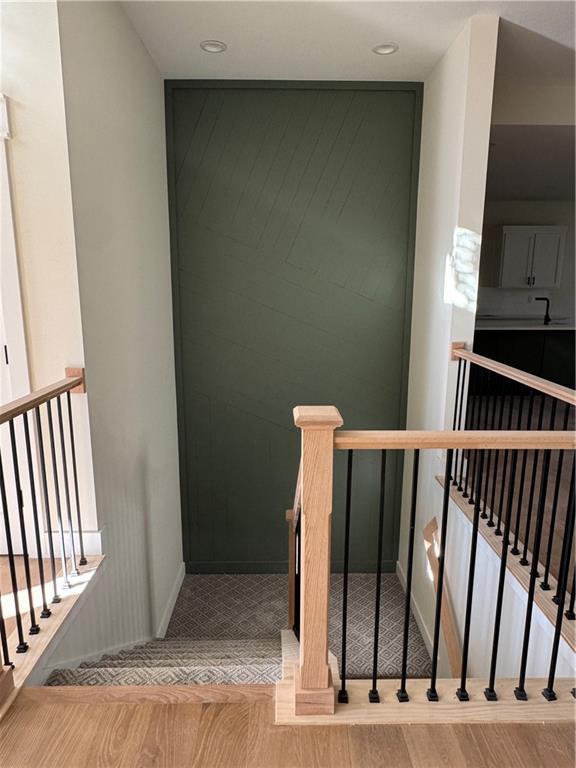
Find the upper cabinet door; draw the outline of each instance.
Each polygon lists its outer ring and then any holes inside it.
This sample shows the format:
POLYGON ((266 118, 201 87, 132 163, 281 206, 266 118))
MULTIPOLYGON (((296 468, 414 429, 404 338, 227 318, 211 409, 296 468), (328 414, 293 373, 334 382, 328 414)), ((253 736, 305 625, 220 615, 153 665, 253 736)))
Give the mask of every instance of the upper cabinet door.
POLYGON ((500 277, 499 286, 507 288, 525 288, 529 286, 531 281, 532 239, 532 233, 529 229, 517 228, 504 228, 502 247, 500 277))
POLYGON ((566 228, 561 226, 505 226, 503 230, 499 286, 506 288, 555 288, 560 285, 566 228))
POLYGON ((559 286, 563 252, 564 236, 564 231, 559 228, 554 230, 535 232, 534 236, 531 286, 537 288, 554 288, 559 286))

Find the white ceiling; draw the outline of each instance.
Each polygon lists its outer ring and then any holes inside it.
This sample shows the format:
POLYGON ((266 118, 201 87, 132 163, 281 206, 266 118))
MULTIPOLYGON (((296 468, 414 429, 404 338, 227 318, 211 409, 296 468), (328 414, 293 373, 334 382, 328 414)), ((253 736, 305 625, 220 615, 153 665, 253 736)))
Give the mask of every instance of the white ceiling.
POLYGON ((123 2, 126 12, 163 76, 169 78, 197 78, 349 80, 423 80, 459 33, 469 17, 475 14, 498 14, 509 23, 505 40, 509 54, 499 57, 499 72, 506 76, 527 70, 540 73, 548 67, 565 70, 566 47, 574 49, 574 7, 572 2, 538 2, 528 1, 496 2, 472 0, 468 2, 437 1, 367 2, 358 1, 280 2, 229 0, 210 0, 203 2, 152 1, 123 2), (205 39, 222 40, 229 46, 224 54, 206 54, 198 46, 205 39), (391 56, 376 56, 370 50, 376 45, 391 40, 398 42, 401 50, 391 56), (534 57, 535 40, 537 50, 545 50, 544 60, 534 57))

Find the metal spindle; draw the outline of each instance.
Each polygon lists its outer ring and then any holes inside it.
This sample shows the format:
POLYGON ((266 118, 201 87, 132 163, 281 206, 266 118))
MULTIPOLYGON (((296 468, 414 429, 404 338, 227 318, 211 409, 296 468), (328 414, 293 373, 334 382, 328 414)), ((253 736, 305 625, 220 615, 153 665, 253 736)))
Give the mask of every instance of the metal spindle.
POLYGON ((570 598, 568 610, 565 613, 565 617, 569 620, 575 620, 576 616, 574 608, 575 608, 576 588, 576 568, 573 568, 573 576, 572 580, 570 598))
MULTIPOLYGON (((458 425, 458 430, 460 431, 462 423, 463 404, 464 392, 466 388, 466 374, 468 370, 468 382, 469 384, 471 365, 468 369, 467 361, 464 361, 464 368, 461 392, 460 393, 460 407, 458 425)), ((463 477, 464 453, 464 448, 460 452, 460 461, 459 478, 457 488, 459 492, 463 491, 462 481, 463 477)), ((458 474, 458 468, 456 464, 454 475, 458 474)))
MULTIPOLYGON (((494 521, 496 489, 498 474, 498 470, 500 453, 497 449, 495 453, 494 470, 491 493, 490 513, 487 525, 489 527, 494 527, 495 525, 494 521)), ((500 394, 500 409, 497 428, 500 432, 502 429, 503 423, 505 399, 506 385, 506 380, 503 378, 500 394)))
POLYGON ((476 488, 470 551, 465 622, 463 641, 462 656, 461 678, 460 685, 456 692, 457 698, 461 701, 469 701, 469 695, 466 688, 469 645, 475 572, 478 531, 480 514, 480 497, 481 481, 484 459, 484 451, 481 450, 479 460, 479 469, 476 488))
MULTIPOLYGON (((521 522, 521 516, 523 499, 528 456, 528 452, 524 450, 523 454, 521 467, 516 517, 516 521, 514 529, 514 542, 510 552, 514 556, 520 555, 520 551, 518 547, 521 522)), ((531 431, 532 425, 532 421, 534 402, 535 391, 531 388, 529 402, 526 429, 531 431)))
POLYGON ((28 418, 28 414, 25 411, 23 418, 26 452, 33 515, 35 538, 37 553, 37 560, 42 600, 42 605, 41 618, 47 618, 52 614, 47 604, 41 535, 34 474, 28 418))
POLYGON ((346 688, 346 662, 347 640, 347 619, 348 597, 349 558, 350 540, 351 497, 352 489, 353 451, 348 449, 345 518, 344 554, 343 571, 342 614, 342 639, 341 662, 341 688, 338 694, 338 701, 341 703, 348 703, 348 694, 346 688))
POLYGON ((77 568, 71 505, 68 473, 67 456, 65 442, 61 402, 60 396, 57 396, 57 409, 60 438, 61 456, 63 472, 64 485, 67 514, 69 530, 70 545, 71 563, 72 567, 71 574, 77 576, 79 572, 77 568))
MULTIPOLYGON (((507 476, 507 471, 509 459, 509 450, 505 450, 501 486, 500 485, 499 505, 497 523, 494 534, 498 536, 502 536, 502 531, 501 527, 505 488, 507 476)), ((512 383, 509 404, 509 411, 507 425, 507 430, 510 431, 512 427, 513 413, 513 401, 514 403, 513 392, 514 386, 512 383)), ((512 478, 510 478, 508 482, 512 482, 512 478)))
MULTIPOLYGON (((460 429, 459 422, 459 416, 461 416, 461 411, 459 414, 458 407, 460 396, 460 391, 462 367, 463 360, 460 358, 458 361, 458 365, 456 389, 454 403, 454 408, 453 423, 452 430, 460 429)), ((453 484, 457 486, 456 471, 451 479, 453 484)), ((458 451, 456 451, 455 467, 457 467, 458 455, 458 451)), ((462 385, 463 387, 463 380, 462 385)))
POLYGON ((13 668, 14 666, 10 659, 5 621, 2 608, 2 595, 0 590, 0 646, 2 649, 2 662, 4 666, 13 668))
MULTIPOLYGON (((510 483, 508 490, 508 500, 502 540, 502 547, 500 559, 500 568, 495 613, 493 639, 489 681, 488 686, 484 692, 486 699, 490 701, 497 701, 497 695, 495 689, 495 682, 498 652, 501 619, 506 572, 507 572, 507 562, 512 511, 514 484, 510 483)), ((512 463, 511 476, 515 478, 518 454, 515 450, 512 456, 512 463)))
MULTIPOLYGON (((470 376, 468 403, 469 407, 471 405, 469 416, 467 420, 467 429, 473 430, 475 422, 478 396, 474 394, 474 390, 477 384, 479 377, 477 370, 474 368, 474 377, 470 376)), ((471 463, 472 452, 469 448, 467 451, 467 458, 465 478, 463 493, 463 498, 469 498, 468 490, 471 471, 471 463)), ((471 488, 469 492, 473 492, 471 488)))
MULTIPOLYGON (((521 559, 519 561, 520 565, 526 566, 530 564, 527 558, 534 500, 535 496, 536 478, 540 456, 540 451, 534 451, 533 463, 531 471, 531 477, 528 506, 524 538, 524 545, 521 559)), ((542 394, 537 426, 537 430, 542 431, 545 403, 545 396, 542 394)))
MULTIPOLYGON (((487 463, 485 477, 484 488, 483 509, 481 515, 481 519, 487 519, 488 515, 486 511, 488 500, 488 490, 491 473, 490 471, 491 467, 493 451, 489 449, 487 456, 487 463)), ((492 408, 488 407, 491 415, 490 422, 490 429, 494 430, 496 419, 496 387, 494 386, 491 395, 492 408)), ((485 426, 488 428, 488 418, 485 426)))
POLYGON ((3 465, 2 457, 0 452, 0 497, 2 502, 2 506, 6 540, 6 545, 8 552, 8 559, 11 582, 14 602, 15 616, 18 638, 18 645, 16 649, 16 653, 25 653, 28 649, 28 645, 24 639, 23 629, 18 595, 19 591, 15 562, 8 506, 3 465))
POLYGON ((554 683, 560 639, 564 614, 563 615, 567 588, 568 575, 572 552, 574 529, 574 473, 573 471, 571 482, 566 519, 566 525, 561 557, 562 565, 560 575, 558 593, 559 598, 555 628, 547 686, 542 692, 544 697, 549 701, 554 701, 557 697, 554 691, 554 683))
POLYGON ((40 628, 36 621, 30 567, 24 512, 24 500, 21 487, 18 454, 14 424, 14 419, 9 420, 9 430, 11 446, 14 479, 17 499, 17 505, 21 540, 22 554, 29 607, 30 622, 29 635, 39 634, 40 628))
POLYGON ((295 530, 296 548, 295 586, 294 601, 294 620, 293 631, 298 640, 300 639, 300 625, 301 577, 301 523, 302 513, 300 512, 295 530))
POLYGON ((522 654, 520 668, 519 682, 514 692, 516 699, 521 700, 527 700, 527 695, 525 689, 525 683, 533 605, 536 581, 538 574, 538 567, 546 497, 551 453, 548 449, 544 454, 541 478, 539 501, 537 513, 533 555, 528 594, 522 654))
MULTIPOLYGON (((382 559, 384 516, 385 482, 386 460, 386 452, 384 449, 381 453, 380 499, 379 502, 379 520, 377 554, 377 565, 376 588, 374 636, 372 687, 369 693, 369 701, 372 703, 378 703, 380 699, 377 687, 379 636, 380 612, 382 571, 382 559)), ((449 488, 449 482, 445 485, 449 488)))
POLYGON ((51 573, 53 588, 53 592, 52 603, 59 603, 61 600, 57 590, 57 579, 51 517, 50 508, 50 502, 47 483, 46 464, 40 411, 38 406, 35 410, 36 426, 38 442, 39 460, 43 496, 44 508, 46 516, 47 534, 48 539, 51 573))
POLYGON ((79 566, 87 565, 87 560, 85 556, 81 515, 78 477, 73 423, 71 399, 71 393, 67 390, 67 403, 69 430, 69 435, 72 461, 73 477, 75 496, 77 517, 78 535, 80 550, 79 566))
MULTIPOLYGON (((552 551, 555 532, 558 503, 561 485, 561 481, 565 451, 559 451, 554 491, 549 530, 544 577, 540 585, 541 589, 545 591, 550 591, 549 577, 552 555, 552 551)), ((567 429, 570 405, 566 404, 565 414, 562 428, 564 432, 567 429)))
MULTIPOLYGON (((419 450, 415 449, 414 456, 412 478, 412 489, 410 519, 406 582, 402 659, 401 680, 400 688, 397 692, 397 697, 400 702, 406 702, 410 700, 406 690, 408 645, 411 609, 411 596, 413 563, 415 530, 419 461, 419 450)), ((446 476, 445 484, 449 483, 448 476, 446 476)))
MULTIPOLYGON (((483 377, 487 378, 490 373, 482 370, 478 377, 478 387, 479 391, 476 396, 478 405, 476 423, 471 425, 471 429, 479 429, 483 414, 482 404, 483 400, 481 382, 483 377)), ((471 463, 472 463, 471 475, 470 492, 468 503, 471 505, 475 505, 474 493, 476 486, 477 462, 477 451, 473 451, 471 463)), ((486 414, 484 410, 484 418, 486 421, 486 414)))
POLYGON ((57 462, 55 444, 53 423, 51 405, 51 401, 47 401, 46 405, 47 407, 51 455, 56 503, 57 518, 58 522, 58 529, 61 551, 61 558, 63 581, 63 587, 69 588, 70 584, 68 574, 68 568, 66 560, 66 556, 61 504, 57 462))
MULTIPOLYGON (((440 631, 444 574, 444 561, 447 531, 448 513, 450 497, 450 490, 449 483, 444 482, 444 487, 441 532, 438 556, 438 569, 435 618, 432 660, 432 666, 430 686, 427 692, 427 697, 429 701, 438 701, 438 694, 436 688, 440 631)), ((449 477, 451 473, 452 462, 453 458, 453 450, 448 448, 446 460, 445 477, 449 477)))

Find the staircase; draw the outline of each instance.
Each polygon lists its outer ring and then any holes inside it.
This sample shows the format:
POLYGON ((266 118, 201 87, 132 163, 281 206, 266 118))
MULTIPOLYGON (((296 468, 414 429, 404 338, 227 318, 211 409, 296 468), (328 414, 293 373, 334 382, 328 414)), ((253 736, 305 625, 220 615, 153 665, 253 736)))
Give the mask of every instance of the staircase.
POLYGON ((282 656, 280 638, 265 640, 247 639, 227 640, 156 639, 95 660, 83 662, 77 669, 55 669, 45 683, 50 686, 77 685, 100 686, 140 685, 230 684, 239 685, 276 683, 281 677, 282 656))

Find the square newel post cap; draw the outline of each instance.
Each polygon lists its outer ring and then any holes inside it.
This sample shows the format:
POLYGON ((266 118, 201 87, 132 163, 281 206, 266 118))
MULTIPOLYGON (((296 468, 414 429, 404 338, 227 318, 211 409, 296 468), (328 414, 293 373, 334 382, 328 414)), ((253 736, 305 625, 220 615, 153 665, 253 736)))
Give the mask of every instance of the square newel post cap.
POLYGON ((303 429, 335 429, 343 425, 343 420, 338 409, 334 406, 304 406, 300 405, 295 407, 293 411, 295 425, 303 429))

